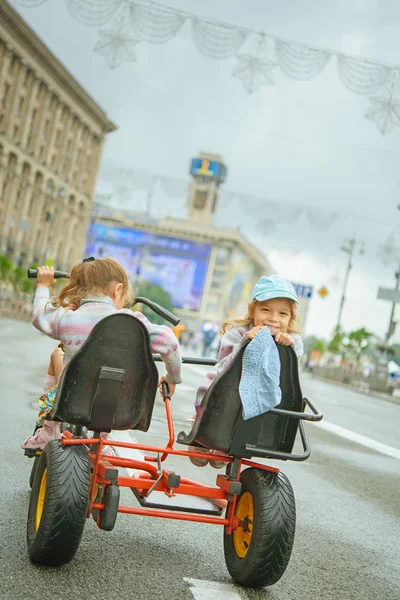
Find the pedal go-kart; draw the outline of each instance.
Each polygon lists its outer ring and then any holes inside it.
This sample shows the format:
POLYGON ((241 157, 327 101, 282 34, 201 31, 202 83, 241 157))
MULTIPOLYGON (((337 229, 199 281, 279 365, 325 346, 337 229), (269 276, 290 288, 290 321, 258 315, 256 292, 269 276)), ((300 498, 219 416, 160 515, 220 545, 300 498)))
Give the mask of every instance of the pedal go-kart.
MULTIPOLYGON (((103 439, 99 432, 131 429, 146 432, 150 426, 157 389, 158 375, 155 363, 161 357, 152 355, 147 331, 143 324, 129 314, 114 314, 103 319, 94 327, 87 341, 66 367, 61 378, 51 418, 63 422, 62 440, 49 442, 35 458, 31 479, 32 487, 27 526, 28 554, 33 563, 60 566, 72 560, 78 549, 87 517, 92 516, 100 530, 112 531, 119 513, 205 523, 223 526, 224 551, 227 568, 234 581, 242 585, 256 588, 274 584, 281 578, 289 562, 295 533, 295 498, 289 479, 277 468, 253 461, 253 457, 285 460, 304 461, 310 456, 310 447, 303 421, 319 421, 323 416, 309 399, 303 398, 299 382, 297 358, 292 348, 278 345, 281 363, 282 402, 278 407, 247 421, 243 420, 239 388, 243 350, 236 357, 227 371, 214 381, 204 398, 190 433, 180 432, 175 442, 183 446, 193 446, 221 451, 212 458, 226 462, 226 473, 217 475, 215 486, 200 484, 164 467, 166 460, 177 455, 187 457, 197 455, 187 449, 174 447, 175 435, 168 386, 162 384, 169 438, 165 448, 103 439), (105 445, 145 451, 143 460, 101 455, 105 445), (140 506, 120 505, 120 487, 130 487, 140 506), (292 453, 298 428, 303 448, 302 454, 292 453), (135 471, 132 476, 118 473, 121 468, 135 471), (87 430, 94 432, 92 439, 82 434, 87 430), (312 413, 304 413, 307 405, 312 413)), ((137 298, 176 325, 179 320, 159 306, 143 298, 137 298)), ((213 365, 216 361, 207 359, 183 358, 184 363, 213 365)))

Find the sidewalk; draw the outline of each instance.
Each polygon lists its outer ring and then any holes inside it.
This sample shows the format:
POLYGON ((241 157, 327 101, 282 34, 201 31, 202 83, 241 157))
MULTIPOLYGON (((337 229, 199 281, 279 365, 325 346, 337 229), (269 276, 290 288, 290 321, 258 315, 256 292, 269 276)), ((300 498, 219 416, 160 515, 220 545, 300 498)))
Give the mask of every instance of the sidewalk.
MULTIPOLYGON (((374 391, 368 391, 360 389, 349 384, 342 383, 335 380, 312 374, 308 373, 307 374, 314 378, 332 384, 358 393, 364 395, 381 399, 400 406, 400 397, 374 391)), ((305 373, 304 371, 301 373, 305 373)))

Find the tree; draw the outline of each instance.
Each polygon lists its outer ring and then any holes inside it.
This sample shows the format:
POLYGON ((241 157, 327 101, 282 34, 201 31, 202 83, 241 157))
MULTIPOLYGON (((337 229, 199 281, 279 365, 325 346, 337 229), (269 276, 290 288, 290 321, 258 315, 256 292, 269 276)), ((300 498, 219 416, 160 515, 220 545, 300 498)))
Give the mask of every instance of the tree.
POLYGON ((359 329, 354 331, 349 334, 344 345, 350 351, 355 354, 357 364, 359 364, 361 356, 364 353, 369 349, 371 339, 373 335, 371 332, 364 328, 359 329))
POLYGON ((2 255, 0 255, 0 281, 8 281, 11 273, 13 269, 13 264, 11 260, 6 256, 2 255))
MULTIPOLYGON (((173 312, 172 300, 170 295, 163 287, 148 281, 140 281, 137 291, 137 296, 143 296, 158 304, 167 310, 173 312)), ((140 309, 147 318, 154 323, 161 324, 166 324, 165 319, 158 315, 145 305, 141 303, 140 309)))
POLYGON ((315 350, 320 352, 323 353, 326 351, 326 344, 325 340, 321 339, 316 339, 311 347, 311 350, 315 350))
POLYGON ((335 327, 332 338, 328 345, 328 351, 335 354, 341 353, 343 350, 343 341, 346 335, 342 327, 339 325, 335 327))

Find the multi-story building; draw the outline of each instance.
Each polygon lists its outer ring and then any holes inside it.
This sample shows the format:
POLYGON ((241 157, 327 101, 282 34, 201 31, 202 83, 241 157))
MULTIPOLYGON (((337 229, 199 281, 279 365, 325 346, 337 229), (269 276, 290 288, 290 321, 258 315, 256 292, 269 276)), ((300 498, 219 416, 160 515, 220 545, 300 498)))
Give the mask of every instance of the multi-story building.
MULTIPOLYGON (((204 322, 220 323, 227 318, 246 315, 253 285, 260 276, 270 274, 273 270, 268 260, 260 249, 256 247, 238 230, 214 227, 213 222, 219 195, 219 186, 225 180, 226 168, 220 155, 201 153, 191 163, 190 172, 193 178, 188 190, 186 219, 183 214, 181 219, 165 218, 160 219, 125 211, 108 209, 99 201, 94 203, 92 220, 87 242, 86 254, 96 256, 112 256, 123 263, 136 289, 142 280, 159 285, 170 294, 174 310, 192 331, 199 330, 204 322)), ((304 328, 312 287, 295 283, 299 297, 300 304, 299 317, 304 328)))
POLYGON ((264 255, 237 230, 214 227, 212 222, 218 201, 218 190, 225 177, 226 168, 220 155, 200 153, 198 158, 194 159, 191 166, 192 182, 189 187, 187 199, 187 216, 181 219, 163 218, 147 218, 143 215, 107 209, 95 203, 85 254, 96 256, 112 256, 123 264, 136 288, 141 281, 149 281, 159 285, 169 293, 176 312, 191 330, 198 330, 205 321, 219 323, 229 316, 246 313, 252 287, 259 276, 270 273, 272 269, 264 255))
POLYGON ((0 1, 0 253, 6 254, 17 264, 42 263, 50 258, 58 268, 66 269, 81 259, 91 210, 95 186, 105 135, 116 128, 103 111, 78 83, 18 14, 6 0, 0 1))

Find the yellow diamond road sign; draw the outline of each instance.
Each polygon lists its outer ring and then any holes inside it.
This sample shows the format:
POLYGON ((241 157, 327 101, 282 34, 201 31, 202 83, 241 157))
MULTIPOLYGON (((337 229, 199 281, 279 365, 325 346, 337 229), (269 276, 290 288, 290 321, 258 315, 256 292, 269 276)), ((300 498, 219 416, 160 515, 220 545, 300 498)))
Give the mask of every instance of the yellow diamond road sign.
POLYGON ((321 298, 323 298, 329 293, 327 289, 323 286, 318 290, 318 294, 319 294, 321 298))

